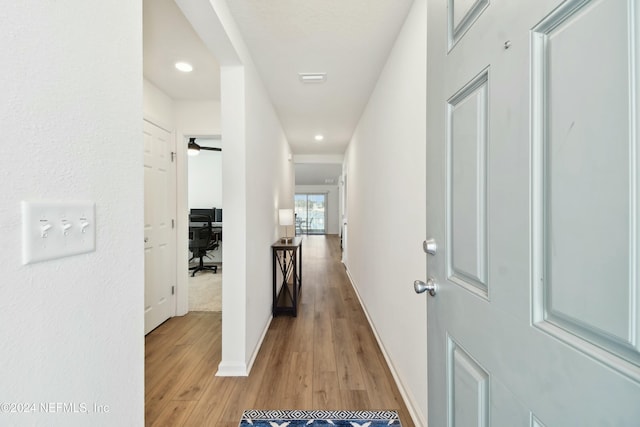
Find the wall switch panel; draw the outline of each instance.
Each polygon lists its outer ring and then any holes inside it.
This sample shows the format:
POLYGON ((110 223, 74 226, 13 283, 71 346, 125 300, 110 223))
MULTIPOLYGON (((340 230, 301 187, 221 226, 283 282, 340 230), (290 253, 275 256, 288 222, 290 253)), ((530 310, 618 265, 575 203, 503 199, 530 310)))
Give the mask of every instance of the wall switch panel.
POLYGON ((28 264, 89 252, 95 251, 95 204, 90 201, 23 201, 22 206, 23 264, 28 264))

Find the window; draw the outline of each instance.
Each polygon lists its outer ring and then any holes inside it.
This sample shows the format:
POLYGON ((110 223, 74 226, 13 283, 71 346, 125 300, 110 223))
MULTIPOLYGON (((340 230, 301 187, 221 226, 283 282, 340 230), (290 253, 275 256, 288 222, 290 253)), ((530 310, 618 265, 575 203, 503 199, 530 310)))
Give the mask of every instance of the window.
POLYGON ((326 208, 327 197, 326 193, 320 194, 295 194, 295 201, 296 225, 296 234, 326 234, 326 217, 327 213, 326 208))

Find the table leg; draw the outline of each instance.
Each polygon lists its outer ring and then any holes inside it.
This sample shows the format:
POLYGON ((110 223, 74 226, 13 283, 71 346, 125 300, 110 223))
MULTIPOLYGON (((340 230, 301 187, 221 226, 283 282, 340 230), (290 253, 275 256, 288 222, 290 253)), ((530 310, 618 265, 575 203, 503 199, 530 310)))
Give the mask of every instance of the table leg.
POLYGON ((276 262, 277 252, 276 250, 272 250, 272 274, 273 276, 272 278, 273 294, 272 313, 275 317, 276 311, 277 302, 276 289, 277 285, 276 284, 277 277, 276 270, 276 262))
POLYGON ((293 313, 294 317, 297 317, 297 307, 298 303, 297 299, 298 295, 297 288, 297 249, 294 247, 291 259, 293 263, 293 274, 292 278, 293 280, 293 313))

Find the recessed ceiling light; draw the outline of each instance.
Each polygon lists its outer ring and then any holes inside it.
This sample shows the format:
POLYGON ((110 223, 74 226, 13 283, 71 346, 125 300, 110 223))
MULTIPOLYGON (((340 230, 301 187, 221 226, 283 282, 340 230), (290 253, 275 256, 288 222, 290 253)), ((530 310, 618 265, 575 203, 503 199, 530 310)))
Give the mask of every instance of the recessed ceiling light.
POLYGON ((174 64, 176 68, 177 69, 183 72, 190 72, 193 70, 193 66, 191 64, 184 62, 178 62, 174 64))
POLYGON ((322 83, 326 81, 326 73, 299 73, 299 77, 302 82, 305 83, 322 83))
POLYGON ((324 138, 324 136, 320 134, 316 135, 315 135, 314 139, 317 141, 322 141, 324 138))

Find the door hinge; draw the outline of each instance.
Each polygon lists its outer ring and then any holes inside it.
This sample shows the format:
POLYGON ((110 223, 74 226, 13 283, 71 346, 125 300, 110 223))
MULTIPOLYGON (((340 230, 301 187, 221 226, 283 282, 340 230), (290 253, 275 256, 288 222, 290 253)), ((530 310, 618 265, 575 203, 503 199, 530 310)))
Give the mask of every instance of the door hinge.
POLYGON ((171 289, 171 295, 175 295, 175 286, 172 286, 171 289))
POLYGON ((173 230, 175 227, 175 219, 172 219, 171 222, 171 226, 173 230))
POLYGON ((171 155, 171 162, 174 162, 176 156, 176 152, 173 152, 172 150, 171 155))

